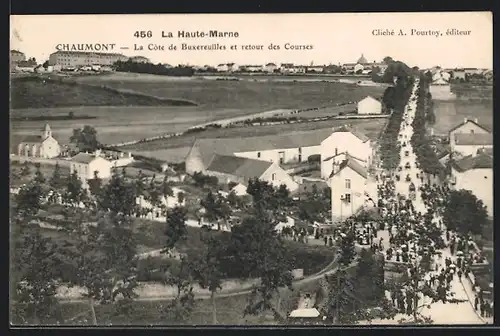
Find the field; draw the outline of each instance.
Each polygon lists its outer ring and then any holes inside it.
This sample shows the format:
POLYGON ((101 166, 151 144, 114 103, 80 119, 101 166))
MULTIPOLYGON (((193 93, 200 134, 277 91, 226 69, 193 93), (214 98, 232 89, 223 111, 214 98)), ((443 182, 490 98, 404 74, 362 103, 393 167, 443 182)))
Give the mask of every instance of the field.
MULTIPOLYGON (((11 115, 18 117, 48 115, 67 115, 70 111, 76 116, 80 115, 97 116, 94 120, 64 120, 50 122, 55 137, 63 144, 68 142, 73 129, 88 124, 96 127, 101 143, 114 144, 182 131, 196 125, 237 116, 242 116, 264 111, 282 108, 290 108, 295 109, 328 106, 360 100, 369 94, 379 98, 385 89, 381 87, 361 87, 351 84, 314 81, 253 81, 249 80, 235 81, 224 81, 195 78, 183 79, 150 75, 124 74, 119 73, 105 76, 83 76, 72 80, 85 85, 52 82, 49 87, 41 81, 24 83, 11 88, 13 101, 11 115), (150 106, 155 99, 190 100, 200 106, 157 106, 150 106), (148 106, 139 106, 138 98, 147 100, 148 106), (111 92, 105 88, 112 88, 111 92)), ((18 137, 38 132, 44 126, 45 121, 11 121, 11 134, 18 137)))
POLYGON ((372 139, 377 137, 381 129, 385 123, 386 119, 366 119, 364 120, 334 120, 267 126, 260 126, 236 128, 218 129, 210 129, 200 133, 187 134, 177 137, 136 144, 122 147, 121 149, 149 157, 153 157, 170 162, 181 162, 187 154, 195 139, 208 138, 244 138, 258 136, 288 133, 294 132, 329 128, 343 125, 350 124, 361 132, 365 134, 372 139))
POLYGON ((315 81, 258 81, 247 80, 235 81, 204 79, 194 78, 190 80, 161 80, 152 81, 149 75, 144 80, 137 76, 130 77, 125 74, 117 74, 108 76, 81 77, 76 80, 89 84, 104 85, 112 88, 151 95, 164 98, 189 100, 209 109, 230 108, 252 108, 264 110, 287 108, 291 109, 326 106, 342 102, 357 101, 369 95, 380 97, 385 89, 380 87, 361 87, 351 84, 315 81))
POLYGON ((436 123, 433 127, 436 134, 447 134, 450 129, 459 124, 466 118, 472 119, 477 118, 479 123, 483 124, 493 130, 493 104, 491 100, 490 102, 484 101, 482 102, 457 100, 455 101, 434 101, 434 110, 436 118, 436 123))

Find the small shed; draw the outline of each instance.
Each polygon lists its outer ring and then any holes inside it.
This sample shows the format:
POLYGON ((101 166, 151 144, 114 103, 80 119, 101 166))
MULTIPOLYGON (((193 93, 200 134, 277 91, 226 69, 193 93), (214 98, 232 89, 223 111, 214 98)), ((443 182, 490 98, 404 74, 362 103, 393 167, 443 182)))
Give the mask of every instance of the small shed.
POLYGON ((363 99, 357 103, 357 113, 361 115, 365 115, 380 114, 382 113, 382 103, 378 100, 371 96, 368 96, 363 99))

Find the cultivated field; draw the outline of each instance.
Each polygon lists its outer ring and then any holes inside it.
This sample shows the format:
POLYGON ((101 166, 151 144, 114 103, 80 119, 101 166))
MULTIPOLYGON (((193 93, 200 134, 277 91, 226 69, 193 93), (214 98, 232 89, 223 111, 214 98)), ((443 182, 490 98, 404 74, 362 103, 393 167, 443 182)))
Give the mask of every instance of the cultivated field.
MULTIPOLYGON (((98 133, 99 140, 103 143, 108 144, 118 143, 184 131, 193 126, 203 123, 240 115, 252 114, 259 111, 248 109, 221 109, 209 111, 200 107, 136 106, 132 107, 124 106, 115 107, 109 106, 99 107, 76 107, 15 110, 10 112, 17 116, 52 115, 68 115, 69 112, 73 112, 75 116, 80 115, 86 115, 99 116, 95 119, 81 120, 58 120, 49 122, 55 138, 61 143, 68 143, 73 129, 87 125, 91 125, 95 127, 98 133)), ((11 133, 16 139, 20 136, 32 135, 41 130, 46 122, 42 121, 11 121, 11 133)))
POLYGON ((493 129, 493 106, 492 102, 481 102, 456 100, 457 101, 434 101, 434 110, 436 117, 436 123, 434 126, 434 130, 436 134, 447 134, 450 129, 462 122, 465 118, 472 119, 477 118, 478 122, 493 129))
POLYGON ((237 81, 194 78, 190 80, 173 80, 167 78, 163 80, 159 79, 152 80, 151 75, 144 77, 118 73, 113 75, 81 77, 75 80, 89 84, 103 85, 113 88, 152 95, 158 97, 189 100, 207 108, 252 108, 264 110, 270 109, 289 108, 293 109, 302 108, 327 106, 342 102, 357 101, 368 95, 380 97, 385 89, 381 87, 362 87, 352 84, 319 81, 281 80, 243 80, 237 81))
MULTIPOLYGON (((91 125, 97 129, 99 139, 102 143, 111 144, 119 143, 184 131, 193 126, 226 118, 249 115, 264 111, 282 108, 300 109, 313 107, 334 106, 340 103, 356 102, 368 95, 380 97, 385 89, 381 87, 361 87, 351 84, 314 81, 256 81, 245 80, 234 81, 193 78, 175 78, 163 76, 118 73, 113 75, 75 77, 71 80, 85 85, 52 82, 48 84, 40 80, 28 81, 12 88, 13 107, 17 107, 35 104, 36 108, 15 109, 10 111, 11 115, 19 116, 65 115, 71 112, 76 116, 81 115, 96 116, 97 119, 49 121, 57 140, 63 144, 68 142, 73 128, 91 125), (196 103, 200 106, 138 106, 137 99, 145 99, 149 105, 157 98, 166 99, 186 99, 196 103), (107 87, 117 89, 118 94, 113 91, 106 90, 107 87), (109 106, 111 105, 137 105, 135 106, 109 106), (25 101, 19 97, 31 97, 25 101)), ((46 121, 17 121, 11 123, 12 142, 22 136, 36 134, 43 126, 46 121)), ((318 110, 318 116, 324 116, 326 110, 318 110)), ((164 149, 164 146, 151 145, 153 149, 164 149)), ((307 112, 307 117, 314 117, 314 111, 307 112)), ((191 141, 187 144, 176 145, 175 147, 191 146, 191 141)), ((301 125, 296 125, 300 130, 305 128, 301 125)), ((311 129, 322 126, 315 124, 311 129)), ((273 132, 282 131, 274 128, 273 132)))
POLYGON ((200 133, 193 133, 173 138, 153 141, 122 147, 121 149, 149 157, 152 157, 169 162, 178 162, 183 161, 193 143, 196 139, 209 138, 242 138, 267 135, 290 133, 296 131, 303 131, 336 127, 347 124, 350 124, 361 132, 373 139, 377 137, 387 119, 367 119, 363 120, 330 120, 313 122, 265 126, 241 127, 237 128, 217 129, 210 129, 200 133))

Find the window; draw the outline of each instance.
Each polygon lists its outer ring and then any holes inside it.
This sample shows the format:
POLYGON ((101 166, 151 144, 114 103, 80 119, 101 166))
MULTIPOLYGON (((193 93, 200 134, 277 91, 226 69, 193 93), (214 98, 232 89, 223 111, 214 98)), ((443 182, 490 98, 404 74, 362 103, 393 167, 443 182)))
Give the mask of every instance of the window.
POLYGON ((474 130, 472 128, 470 131, 471 134, 474 134, 474 130))
POLYGON ((257 155, 258 158, 262 157, 261 156, 261 152, 258 152, 257 155))
POLYGON ((272 175, 272 180, 274 181, 276 179, 276 175, 274 172, 272 175))
POLYGON ((349 179, 345 179, 345 188, 347 189, 351 189, 351 180, 349 179))
POLYGON ((351 203, 351 194, 345 194, 344 199, 346 203, 351 203))

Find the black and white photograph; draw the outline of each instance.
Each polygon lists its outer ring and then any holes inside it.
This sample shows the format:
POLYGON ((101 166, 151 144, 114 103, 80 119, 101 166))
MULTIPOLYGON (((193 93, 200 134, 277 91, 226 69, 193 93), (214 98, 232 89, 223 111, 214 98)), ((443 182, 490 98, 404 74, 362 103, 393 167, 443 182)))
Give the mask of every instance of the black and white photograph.
POLYGON ((396 13, 232 14, 10 15, 9 207, 10 217, 9 319, 11 327, 230 326, 349 326, 492 325, 494 312, 493 171, 493 16, 491 12, 402 12, 396 13))

